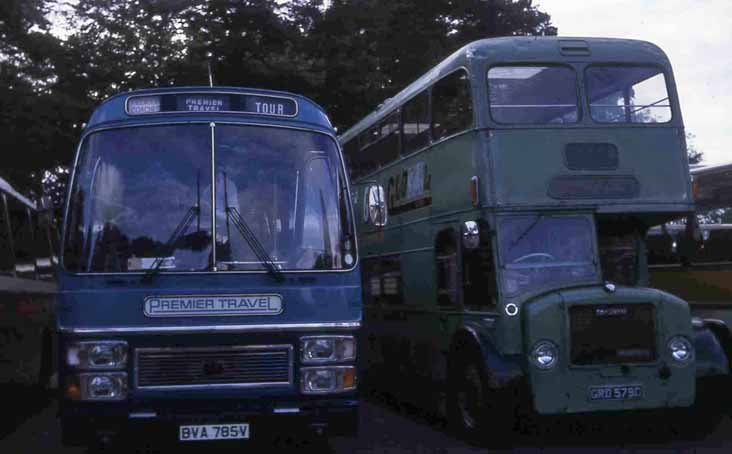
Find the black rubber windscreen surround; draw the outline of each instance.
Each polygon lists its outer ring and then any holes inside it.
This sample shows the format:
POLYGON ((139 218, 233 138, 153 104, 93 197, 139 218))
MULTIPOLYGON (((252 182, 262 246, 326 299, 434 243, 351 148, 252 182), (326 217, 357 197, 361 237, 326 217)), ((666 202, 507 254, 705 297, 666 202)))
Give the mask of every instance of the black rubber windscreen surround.
POLYGON ((571 365, 597 365, 631 363, 646 363, 655 361, 657 355, 656 340, 656 315, 655 306, 651 304, 616 304, 612 305, 582 305, 572 306, 569 310, 570 321, 571 365))
POLYGON ((619 161, 618 150, 614 144, 608 143, 568 143, 565 148, 565 163, 568 169, 573 170, 614 170, 618 168, 619 161))

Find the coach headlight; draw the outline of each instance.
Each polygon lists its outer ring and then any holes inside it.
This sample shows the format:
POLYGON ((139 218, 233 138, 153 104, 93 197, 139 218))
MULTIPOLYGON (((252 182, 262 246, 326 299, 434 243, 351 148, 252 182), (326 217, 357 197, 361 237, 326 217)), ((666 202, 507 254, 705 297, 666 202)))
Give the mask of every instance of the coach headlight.
POLYGON ((128 344, 124 341, 83 341, 69 344, 66 351, 66 359, 67 365, 79 369, 95 370, 96 369, 123 369, 127 366, 128 350, 128 344))
POLYGON ((356 357, 356 342, 354 337, 350 336, 310 336, 301 338, 301 360, 303 364, 317 364, 341 362, 353 361, 356 357))
POLYGON ((531 352, 530 357, 531 362, 538 368, 544 370, 552 369, 558 363, 559 351, 557 346, 553 343, 549 341, 539 341, 534 347, 531 352))
POLYGON ((684 365, 690 362, 694 355, 693 347, 690 341, 686 338, 682 336, 675 336, 668 341, 668 350, 671 357, 674 362, 680 365, 684 365))
POLYGON ((82 401, 121 401, 127 399, 128 379, 126 372, 95 372, 93 373, 84 373, 68 376, 66 380, 66 397, 73 400, 82 401))
POLYGON ((354 366, 329 366, 327 367, 311 367, 301 369, 301 392, 304 394, 321 394, 338 393, 352 391, 356 389, 356 372, 354 366))

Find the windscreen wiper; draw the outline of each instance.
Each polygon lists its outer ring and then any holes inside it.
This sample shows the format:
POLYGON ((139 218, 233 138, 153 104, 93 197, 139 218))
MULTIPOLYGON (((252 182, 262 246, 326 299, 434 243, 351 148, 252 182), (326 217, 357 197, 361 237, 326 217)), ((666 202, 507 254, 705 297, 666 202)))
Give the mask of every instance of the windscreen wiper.
POLYGON ((282 273, 261 243, 251 230, 236 208, 227 205, 225 209, 227 220, 230 219, 241 235, 248 244, 259 260, 266 268, 271 275, 280 283, 284 278, 282 273))
POLYGON ((513 241, 511 245, 511 249, 517 245, 518 245, 520 241, 526 237, 538 224, 544 217, 544 214, 539 214, 527 228, 513 241))
POLYGON ((163 254, 171 248, 172 248, 194 219, 200 215, 200 206, 194 206, 189 208, 184 217, 173 232, 168 240, 161 249, 161 253, 156 256, 151 266, 147 268, 144 275, 141 282, 150 283, 155 275, 159 274, 162 265, 165 259, 163 254))

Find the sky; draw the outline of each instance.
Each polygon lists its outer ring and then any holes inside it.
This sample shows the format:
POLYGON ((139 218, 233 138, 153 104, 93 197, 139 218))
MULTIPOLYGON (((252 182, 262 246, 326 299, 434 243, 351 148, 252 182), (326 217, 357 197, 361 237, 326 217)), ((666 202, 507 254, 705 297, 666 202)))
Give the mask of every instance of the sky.
POLYGON ((652 42, 662 48, 670 59, 674 73, 686 130, 695 135, 694 145, 703 154, 703 163, 708 164, 732 162, 732 0, 534 0, 534 5, 549 15, 560 36, 606 37, 639 39, 652 42))

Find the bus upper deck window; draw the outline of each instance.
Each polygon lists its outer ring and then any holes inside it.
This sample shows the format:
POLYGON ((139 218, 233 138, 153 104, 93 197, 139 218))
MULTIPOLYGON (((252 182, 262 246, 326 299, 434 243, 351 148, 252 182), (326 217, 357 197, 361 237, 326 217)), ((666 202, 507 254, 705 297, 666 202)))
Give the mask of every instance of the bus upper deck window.
POLYGON ((406 155, 417 151, 430 143, 429 101, 428 95, 427 91, 423 91, 405 104, 402 109, 403 121, 403 154, 406 155))
POLYGON ((535 124, 576 123, 578 119, 576 76, 572 68, 561 66, 500 66, 490 68, 487 75, 491 116, 495 122, 506 124, 535 124))
POLYGON ((432 89, 432 118, 433 138, 437 140, 465 130, 471 127, 473 120, 472 105, 468 75, 465 70, 458 70, 436 82, 432 89))
POLYGON ((603 123, 664 123, 671 120, 671 110, 669 97, 663 72, 660 68, 648 66, 592 66, 586 70, 586 81, 592 120, 603 123))

